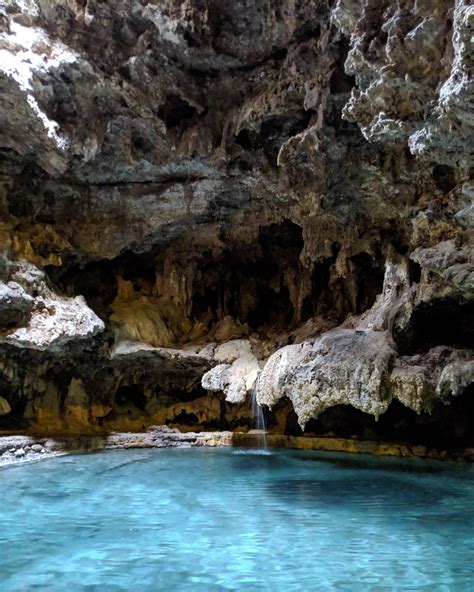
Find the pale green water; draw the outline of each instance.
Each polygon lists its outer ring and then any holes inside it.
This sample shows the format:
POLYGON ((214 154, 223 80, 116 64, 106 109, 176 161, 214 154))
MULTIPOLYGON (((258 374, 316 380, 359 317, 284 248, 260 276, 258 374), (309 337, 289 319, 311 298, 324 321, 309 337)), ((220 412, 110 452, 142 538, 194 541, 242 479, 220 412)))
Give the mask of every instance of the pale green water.
POLYGON ((170 591, 340 591, 439 590, 467 592, 474 589, 474 468, 470 466, 321 453, 276 452, 270 455, 240 454, 232 450, 188 449, 174 450, 124 451, 64 457, 33 465, 0 470, 0 591, 5 592, 42 591, 55 592, 170 591))

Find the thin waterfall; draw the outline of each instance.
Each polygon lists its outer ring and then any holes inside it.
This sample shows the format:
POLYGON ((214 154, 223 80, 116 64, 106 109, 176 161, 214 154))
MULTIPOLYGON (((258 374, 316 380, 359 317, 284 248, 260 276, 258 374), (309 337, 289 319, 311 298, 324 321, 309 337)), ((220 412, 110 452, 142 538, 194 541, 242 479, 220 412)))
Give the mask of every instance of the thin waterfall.
POLYGON ((261 405, 257 402, 257 398, 256 391, 253 389, 250 393, 250 403, 253 417, 254 421, 254 428, 255 432, 259 437, 259 448, 266 450, 267 446, 266 429, 267 429, 265 416, 264 411, 261 405))

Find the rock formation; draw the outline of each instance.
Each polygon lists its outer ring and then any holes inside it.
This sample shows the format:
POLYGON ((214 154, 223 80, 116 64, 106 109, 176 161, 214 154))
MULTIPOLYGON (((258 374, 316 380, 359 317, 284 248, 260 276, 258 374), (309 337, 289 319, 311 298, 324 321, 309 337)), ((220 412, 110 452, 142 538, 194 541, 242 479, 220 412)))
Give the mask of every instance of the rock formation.
POLYGON ((0 428, 9 431, 92 433, 120 429, 143 430, 154 424, 197 430, 251 427, 248 393, 256 391, 259 403, 273 409, 272 430, 358 433, 359 426, 401 438, 425 435, 428 423, 458 444, 473 443, 474 411, 474 318, 473 211, 474 87, 472 82, 474 9, 465 0, 310 0, 306 1, 124 0, 7 0, 0 3, 0 167, 0 428))

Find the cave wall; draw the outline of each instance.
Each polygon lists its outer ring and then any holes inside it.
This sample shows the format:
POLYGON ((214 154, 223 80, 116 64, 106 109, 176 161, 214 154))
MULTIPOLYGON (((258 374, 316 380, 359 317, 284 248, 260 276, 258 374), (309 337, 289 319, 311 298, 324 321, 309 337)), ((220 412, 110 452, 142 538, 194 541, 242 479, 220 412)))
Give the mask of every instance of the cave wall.
POLYGON ((144 428, 161 422, 185 429, 251 429, 251 392, 267 410, 272 430, 416 439, 417 427, 403 428, 397 409, 409 425, 419 427, 420 434, 442 431, 447 442, 471 407, 473 374, 472 8, 463 0, 290 0, 218 2, 213 0, 12 1, 0 5, 0 429, 5 431, 90 432, 144 428))

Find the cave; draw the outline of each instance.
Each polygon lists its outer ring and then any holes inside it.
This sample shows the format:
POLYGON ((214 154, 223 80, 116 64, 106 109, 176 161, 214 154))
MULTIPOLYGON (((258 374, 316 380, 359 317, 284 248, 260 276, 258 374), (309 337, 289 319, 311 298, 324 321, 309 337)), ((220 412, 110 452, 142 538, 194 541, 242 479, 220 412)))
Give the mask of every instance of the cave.
MULTIPOLYGON (((192 292, 191 317, 196 320, 208 318, 207 322, 215 323, 226 316, 230 316, 242 323, 248 323, 252 330, 265 330, 278 326, 283 329, 291 326, 296 312, 290 298, 289 286, 285 284, 284 272, 286 267, 293 268, 303 275, 305 271, 298 259, 304 244, 301 227, 289 220, 263 227, 256 241, 235 250, 225 250, 215 259, 205 252, 193 264, 195 277, 192 292)), ((117 278, 131 282, 135 291, 146 295, 151 293, 158 273, 162 273, 165 261, 157 249, 140 255, 129 250, 113 260, 104 260, 92 262, 82 267, 73 260, 65 267, 50 266, 46 268, 49 280, 62 292, 70 296, 83 295, 93 310, 103 319, 110 317, 110 306, 117 295, 117 278)), ((222 195, 219 203, 224 204, 222 195)))
MULTIPOLYGON (((375 259, 365 252, 350 258, 351 271, 352 277, 346 278, 334 278, 335 274, 334 268, 336 260, 336 256, 326 258, 314 264, 311 279, 311 292, 305 299, 303 303, 303 319, 316 315, 325 315, 340 322, 344 320, 349 313, 360 314, 369 309, 374 303, 376 298, 382 291, 384 275, 383 261, 375 259)), ((333 250, 337 251, 337 244, 333 250)))
POLYGON ((463 0, 404 1, 308 0, 64 1, 0 1, 0 467, 0 577, 2 592, 25 590, 145 592, 368 590, 472 590, 474 579, 474 335, 472 231, 472 43, 473 6, 463 0))
POLYGON ((210 312, 215 322, 228 314, 242 323, 248 323, 252 330, 264 330, 274 327, 284 328, 290 326, 295 312, 290 299, 289 289, 284 283, 284 266, 289 265, 302 270, 298 259, 303 246, 301 227, 287 220, 279 224, 274 224, 262 228, 256 243, 235 252, 224 252, 217 261, 210 261, 199 269, 199 280, 196 284, 193 299, 192 314, 196 319, 210 312))
POLYGON ((283 430, 288 436, 335 438, 386 443, 419 445, 432 448, 436 450, 452 452, 474 446, 474 394, 473 385, 469 385, 462 394, 448 401, 435 403, 430 412, 417 413, 395 400, 391 402, 386 411, 378 419, 349 405, 336 405, 325 410, 315 419, 309 419, 303 430, 299 424, 290 400, 285 398, 279 401, 272 410, 265 409, 270 432, 283 430))

